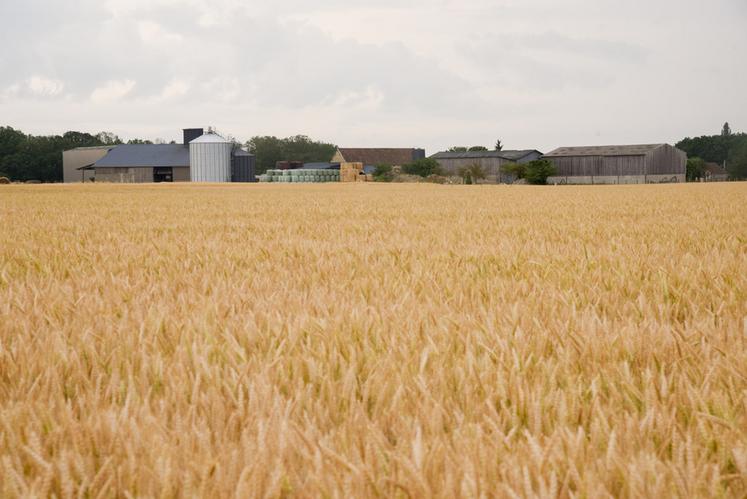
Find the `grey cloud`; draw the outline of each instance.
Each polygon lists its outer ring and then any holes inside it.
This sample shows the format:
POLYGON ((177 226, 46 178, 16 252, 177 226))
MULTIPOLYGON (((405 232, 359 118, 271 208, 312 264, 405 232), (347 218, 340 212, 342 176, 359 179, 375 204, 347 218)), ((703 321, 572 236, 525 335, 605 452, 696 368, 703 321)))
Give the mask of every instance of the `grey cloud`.
POLYGON ((229 0, 78 0, 72 16, 69 3, 53 0, 0 1, 0 113, 5 123, 45 133, 86 126, 96 129, 129 130, 133 135, 160 134, 186 122, 226 124, 234 134, 309 132, 352 145, 419 144, 432 149, 453 145, 448 137, 457 133, 461 141, 478 143, 498 132, 516 145, 539 148, 575 139, 584 143, 593 116, 597 129, 607 130, 606 141, 672 140, 682 133, 699 133, 707 120, 730 121, 736 129, 747 129, 747 108, 733 104, 747 84, 747 73, 738 59, 747 45, 747 13, 744 0, 660 0, 631 0, 622 4, 616 0, 418 0, 406 3, 392 0, 288 0, 284 2, 229 0), (655 105, 662 111, 642 123, 635 117, 655 105), (615 117, 598 116, 597 109, 613 107, 615 117))

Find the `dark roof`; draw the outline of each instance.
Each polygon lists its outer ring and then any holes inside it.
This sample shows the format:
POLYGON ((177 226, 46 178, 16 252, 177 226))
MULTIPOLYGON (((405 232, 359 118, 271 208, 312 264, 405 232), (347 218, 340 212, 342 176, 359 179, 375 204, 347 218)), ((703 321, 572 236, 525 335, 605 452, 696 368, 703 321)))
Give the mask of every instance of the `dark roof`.
POLYGON ((457 152, 439 152, 430 157, 434 159, 469 159, 492 158, 500 158, 515 161, 519 160, 533 153, 541 154, 541 152, 534 150, 503 150, 501 151, 479 151, 457 152))
POLYGON ((330 169, 334 167, 339 168, 339 163, 321 162, 313 162, 311 163, 306 163, 301 167, 304 169, 330 169))
POLYGON ((65 152, 70 151, 91 150, 111 149, 115 147, 117 147, 113 145, 106 145, 102 146, 95 146, 77 147, 72 149, 66 150, 65 151, 65 152))
POLYGON ((254 156, 254 155, 240 148, 238 148, 233 150, 233 155, 236 156, 254 156))
POLYGON ((718 164, 713 162, 709 162, 705 164, 704 169, 707 172, 711 175, 728 175, 728 171, 718 164))
POLYGON ((346 162, 359 162, 365 165, 388 164, 400 166, 410 163, 416 159, 416 152, 419 149, 409 148, 338 148, 346 162))
POLYGON ((189 149, 181 144, 129 144, 127 145, 120 145, 111 150, 108 154, 94 163, 94 167, 188 167, 190 163, 189 160, 189 149))
POLYGON ((628 145, 593 146, 571 147, 564 147, 558 148, 544 155, 546 157, 575 156, 637 156, 646 154, 666 144, 658 144, 628 145))

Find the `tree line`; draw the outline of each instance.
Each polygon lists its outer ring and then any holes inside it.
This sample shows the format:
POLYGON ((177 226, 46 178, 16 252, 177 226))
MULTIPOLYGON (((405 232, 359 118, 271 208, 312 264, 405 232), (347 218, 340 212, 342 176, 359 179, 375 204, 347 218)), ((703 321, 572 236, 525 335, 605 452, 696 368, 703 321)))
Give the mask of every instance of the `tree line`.
MULTIPOLYGON (((0 131, 0 177, 7 177, 14 181, 26 181, 59 182, 63 181, 62 152, 79 147, 112 146, 123 144, 162 144, 167 142, 161 139, 152 140, 136 138, 125 141, 113 133, 104 131, 94 134, 76 131, 68 131, 60 135, 38 136, 24 133, 9 126, 1 126, 0 131)), ((237 145, 243 145, 256 156, 257 174, 263 173, 268 169, 274 168, 277 161, 288 160, 308 162, 317 162, 330 161, 336 150, 336 144, 315 141, 304 135, 297 135, 281 139, 273 136, 256 136, 242 144, 237 139, 229 138, 237 145)))
POLYGON ((688 157, 687 174, 688 180, 694 181, 705 176, 705 163, 710 162, 724 166, 732 179, 747 179, 747 133, 733 133, 728 122, 723 125, 720 135, 707 135, 691 138, 686 138, 677 143, 676 147, 687 153, 688 157))
MULTIPOLYGON (((7 177, 15 181, 25 181, 34 180, 44 182, 61 182, 63 178, 62 169, 62 151, 81 147, 85 147, 117 145, 125 143, 116 135, 110 132, 101 132, 94 134, 76 131, 68 131, 61 135, 39 136, 24 133, 11 127, 0 127, 0 177, 7 177)), ((149 140, 131 139, 126 143, 133 144, 154 143, 149 140)))
MULTIPOLYGON (((166 143, 162 140, 131 139, 126 142, 112 132, 101 132, 94 134, 76 131, 68 131, 61 135, 39 136, 27 134, 8 126, 2 126, 0 130, 0 177, 7 177, 15 181, 35 180, 45 182, 62 182, 62 151, 80 147, 134 144, 166 143)), ((689 154, 687 180, 696 180, 704 175, 705 162, 724 164, 732 179, 747 179, 747 133, 732 133, 730 126, 726 122, 720 134, 686 138, 678 142, 675 146, 689 154)), ((276 162, 284 160, 310 162, 325 162, 330 160, 336 151, 336 144, 314 140, 303 134, 282 138, 272 136, 255 136, 242 144, 256 156, 256 173, 260 174, 275 167, 276 162)), ((415 175, 430 175, 438 171, 432 163, 420 162, 407 168, 415 175)), ((488 149, 483 146, 455 146, 449 150, 455 152, 484 151, 488 149)), ((480 176, 480 171, 465 172, 465 176, 477 180, 480 176)), ((499 139, 492 150, 500 150, 504 147, 499 139)), ((239 146, 242 142, 231 139, 239 146)), ((519 177, 527 172, 518 171, 519 177)), ((532 171, 527 176, 532 178, 532 171)))

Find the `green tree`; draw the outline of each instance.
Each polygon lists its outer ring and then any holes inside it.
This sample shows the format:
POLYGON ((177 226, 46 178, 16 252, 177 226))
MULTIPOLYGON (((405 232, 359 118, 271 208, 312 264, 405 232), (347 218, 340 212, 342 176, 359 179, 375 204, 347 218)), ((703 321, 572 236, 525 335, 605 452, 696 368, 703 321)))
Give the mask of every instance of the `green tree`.
MULTIPOLYGON (((95 135, 89 133, 77 131, 68 131, 61 135, 45 136, 39 136, 27 135, 10 127, 0 127, 0 172, 16 181, 37 180, 45 182, 57 182, 62 180, 62 152, 79 147, 85 147, 105 145, 116 145, 122 143, 121 139, 111 132, 100 132, 95 135)), ((131 143, 150 143, 139 139, 133 139, 131 143)))
POLYGON ((439 175, 443 173, 439 164, 435 159, 429 158, 422 158, 402 166, 402 172, 413 175, 418 175, 422 177, 427 177, 434 174, 439 175))
POLYGON ((269 169, 273 169, 278 161, 285 161, 322 162, 329 161, 335 153, 336 148, 334 144, 315 141, 304 135, 298 135, 286 138, 278 138, 274 136, 254 136, 245 144, 250 153, 254 154, 256 159, 256 170, 258 174, 264 173, 269 169))
POLYGON ((394 176, 393 171, 392 165, 383 163, 381 164, 377 164, 373 173, 374 180, 381 182, 391 182, 394 176))
POLYGON ((732 135, 731 129, 729 123, 727 122, 725 122, 722 128, 721 135, 724 136, 728 136, 732 135))
POLYGON ((503 147, 502 143, 500 139, 497 139, 494 149, 496 151, 502 151, 503 147))
POLYGON ((473 146, 468 149, 469 152, 475 152, 488 151, 487 147, 481 146, 473 146))
POLYGON ((525 177, 528 183, 536 185, 545 185, 548 177, 557 174, 557 169, 550 160, 544 159, 539 159, 527 163, 525 177))
POLYGON ((453 146, 447 150, 449 151, 447 152, 456 152, 460 153, 463 152, 467 152, 468 148, 463 146, 453 146))
POLYGON ((738 146, 731 150, 727 164, 727 169, 731 178, 737 180, 747 180, 747 140, 740 142, 738 146))
POLYGON ((525 179, 527 183, 537 185, 545 185, 548 177, 555 175, 557 170, 550 160, 545 159, 541 159, 525 163, 512 163, 503 166, 503 170, 508 173, 515 175, 519 179, 525 179))
POLYGON ((518 179, 524 179, 526 174, 526 163, 508 163, 501 166, 501 169, 506 173, 514 176, 518 179))
POLYGON ((747 142, 747 134, 741 133, 733 133, 729 131, 730 135, 721 135, 703 136, 691 138, 685 138, 677 143, 676 147, 687 153, 688 157, 698 157, 707 162, 714 162, 720 164, 729 159, 730 154, 732 150, 738 148, 742 143, 747 142))
POLYGON ((706 162, 702 159, 697 157, 688 158, 686 165, 686 181, 696 181, 704 176, 705 170, 705 166, 706 162))
POLYGON ((121 139, 116 135, 110 132, 103 131, 98 133, 95 137, 98 142, 102 145, 118 145, 123 143, 121 139))
POLYGON ((479 180, 486 178, 486 174, 482 166, 478 162, 470 165, 459 168, 458 172, 460 176, 464 179, 465 184, 472 184, 479 180))

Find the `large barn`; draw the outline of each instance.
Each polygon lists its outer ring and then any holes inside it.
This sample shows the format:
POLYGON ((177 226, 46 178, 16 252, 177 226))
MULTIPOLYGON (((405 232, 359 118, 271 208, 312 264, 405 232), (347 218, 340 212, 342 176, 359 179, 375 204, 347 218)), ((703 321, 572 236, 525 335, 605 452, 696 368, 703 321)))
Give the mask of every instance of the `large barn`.
POLYGON ((63 153, 64 182, 84 181, 89 179, 101 182, 132 183, 161 182, 255 182, 255 157, 219 135, 209 130, 206 134, 202 128, 184 129, 184 144, 126 144, 111 146, 104 148, 77 148, 63 153))
POLYGON ((647 144, 639 145, 565 147, 558 148, 543 156, 553 163, 557 170, 557 174, 547 179, 549 184, 599 184, 666 183, 686 182, 686 153, 668 144, 647 144))
POLYGON ((479 165, 486 174, 485 183, 510 183, 516 180, 514 176, 503 171, 502 166, 509 163, 526 163, 540 158, 542 153, 536 150, 506 150, 504 151, 480 151, 458 152, 439 152, 430 157, 436 160, 447 175, 459 175, 461 169, 475 165, 479 165))
POLYGON ((416 160, 425 158, 425 150, 416 148, 338 148, 331 160, 332 163, 358 162, 364 164, 364 172, 371 173, 378 164, 385 164, 393 166, 402 166, 410 163, 416 160))

